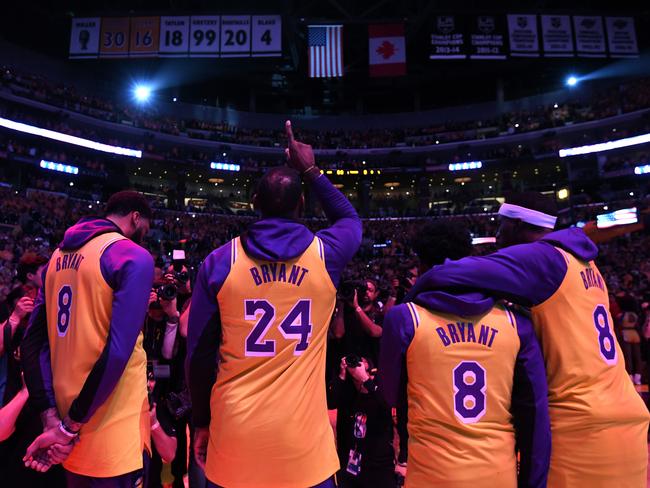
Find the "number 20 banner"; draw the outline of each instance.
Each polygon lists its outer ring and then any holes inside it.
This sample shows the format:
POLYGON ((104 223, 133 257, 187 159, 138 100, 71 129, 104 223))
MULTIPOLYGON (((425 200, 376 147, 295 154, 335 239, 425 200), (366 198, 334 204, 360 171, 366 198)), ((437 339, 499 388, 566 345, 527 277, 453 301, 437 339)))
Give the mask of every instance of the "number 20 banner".
POLYGON ((172 57, 271 57, 281 56, 282 51, 282 20, 280 15, 233 15, 229 16, 209 15, 199 16, 179 16, 112 18, 78 18, 72 19, 70 42, 70 58, 76 59, 104 57, 145 57, 149 56, 172 57))

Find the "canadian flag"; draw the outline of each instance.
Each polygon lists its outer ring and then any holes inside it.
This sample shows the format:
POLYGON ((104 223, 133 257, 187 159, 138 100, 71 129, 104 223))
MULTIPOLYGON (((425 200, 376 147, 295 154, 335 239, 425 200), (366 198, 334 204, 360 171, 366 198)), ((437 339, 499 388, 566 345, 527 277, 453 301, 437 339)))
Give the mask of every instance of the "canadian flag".
POLYGON ((370 76, 376 77, 387 76, 401 76, 406 74, 406 48, 403 24, 381 24, 381 25, 369 25, 369 70, 370 76))

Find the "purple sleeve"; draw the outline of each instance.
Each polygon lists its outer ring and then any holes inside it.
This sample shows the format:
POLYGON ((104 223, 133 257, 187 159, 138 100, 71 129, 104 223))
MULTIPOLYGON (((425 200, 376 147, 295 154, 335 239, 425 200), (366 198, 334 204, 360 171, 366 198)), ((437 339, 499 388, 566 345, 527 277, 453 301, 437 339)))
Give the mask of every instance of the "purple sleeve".
POLYGON ((321 175, 311 183, 311 187, 318 199, 328 219, 332 223, 331 227, 318 232, 317 236, 322 240, 324 246, 326 267, 334 286, 338 285, 341 273, 357 251, 361 242, 362 225, 356 210, 343 194, 333 186, 327 177, 321 175))
POLYGON ((105 347, 93 367, 76 399, 72 403, 68 414, 73 421, 85 423, 108 398, 120 379, 133 352, 137 338, 143 326, 153 279, 154 262, 151 256, 146 250, 129 240, 120 240, 108 247, 100 258, 101 271, 106 281, 114 291, 110 327, 105 347))
POLYGON ((459 289, 482 290, 497 297, 504 298, 525 306, 532 306, 542 303, 557 291, 566 274, 567 264, 562 254, 551 245, 543 242, 513 246, 484 257, 469 257, 456 261, 447 261, 442 265, 434 267, 424 274, 409 293, 405 300, 410 300, 424 290, 439 289, 459 289))
POLYGON ((378 372, 378 383, 380 392, 384 400, 389 407, 406 404, 404 397, 406 391, 405 386, 407 375, 405 364, 406 353, 415 333, 415 326, 407 304, 402 304, 394 307, 387 313, 384 319, 380 348, 378 372))
POLYGON ((520 453, 519 487, 542 488, 546 486, 548 471, 550 462, 551 442, 551 435, 547 396, 548 392, 543 356, 530 319, 521 313, 516 313, 517 330, 520 340, 520 348, 516 361, 513 383, 512 400, 512 411, 517 447, 520 453))
MULTIPOLYGON (((25 382, 28 388, 31 401, 39 412, 56 406, 53 388, 49 341, 48 337, 44 287, 41 287, 37 296, 25 335, 21 343, 21 352, 25 382)), ((47 266, 43 269, 42 278, 44 284, 45 282, 47 266)))
POLYGON ((187 383, 191 394, 193 423, 195 427, 206 427, 210 421, 210 399, 212 387, 216 379, 218 352, 221 340, 221 327, 217 295, 230 271, 231 251, 231 246, 230 242, 211 253, 200 267, 193 292, 188 325, 186 369, 187 373, 187 383))

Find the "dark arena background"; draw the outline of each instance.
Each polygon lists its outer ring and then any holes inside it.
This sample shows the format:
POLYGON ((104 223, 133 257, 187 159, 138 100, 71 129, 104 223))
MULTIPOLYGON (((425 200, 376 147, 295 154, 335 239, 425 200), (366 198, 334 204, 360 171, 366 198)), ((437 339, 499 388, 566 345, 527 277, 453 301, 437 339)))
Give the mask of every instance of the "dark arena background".
MULTIPOLYGON (((456 313, 423 305, 415 290, 432 282, 422 277, 429 267, 468 255, 488 256, 504 246, 504 222, 517 221, 514 244, 560 249, 527 237, 550 212, 555 230, 582 236, 598 253, 580 260, 562 249, 564 274, 582 262, 584 290, 599 289, 604 298, 585 318, 604 362, 621 373, 604 391, 622 382, 647 404, 650 367, 650 2, 635 0, 506 1, 334 0, 208 2, 201 0, 65 1, 25 0, 4 4, 0 18, 0 481, 2 487, 90 487, 89 478, 106 478, 109 487, 263 487, 335 486, 373 488, 441 486, 434 469, 421 466, 422 433, 418 397, 428 387, 408 384, 403 403, 386 401, 388 341, 408 336, 408 352, 424 338, 423 310, 456 313), (245 307, 267 305, 288 280, 262 262, 289 262, 291 258, 311 263, 283 294, 300 298, 285 320, 257 316, 265 308, 246 308, 246 344, 241 375, 252 375, 251 389, 266 387, 255 368, 274 368, 304 377, 325 373, 321 384, 338 453, 339 472, 287 452, 259 451, 261 473, 291 459, 312 476, 284 482, 277 466, 265 481, 214 473, 218 450, 236 472, 247 441, 224 441, 233 458, 214 447, 215 424, 232 418, 216 411, 220 386, 227 392, 234 354, 227 310, 242 311, 220 291, 253 280, 245 307), (80 291, 56 281, 50 256, 66 252, 67 229, 86 216, 141 245, 152 257, 155 277, 147 282, 146 314, 135 306, 124 327, 143 332, 135 347, 117 332, 116 309, 131 258, 105 258, 113 241, 96 252, 94 278, 80 291), (146 353, 151 436, 145 462, 113 472, 81 468, 95 417, 117 407, 108 405, 120 387, 125 399, 137 397, 127 380, 139 349, 146 353), (82 379, 67 403, 61 400, 60 354, 88 360, 75 367, 82 379), (302 174, 303 205, 285 188, 273 187, 269 170, 288 165, 302 174), (118 207, 119 221, 111 218, 110 196, 126 189, 143 195, 152 210, 118 207), (198 390, 214 382, 214 368, 197 369, 206 356, 218 370, 207 419, 197 412, 198 390), (299 291, 305 275, 339 287, 330 309, 326 291, 299 291), (287 225, 299 226, 316 244, 288 257, 283 252, 301 244, 287 225), (43 431, 54 439, 33 452, 25 468, 22 456, 43 431), (300 360, 322 346, 322 368, 308 369, 300 360), (67 445, 66 436, 81 441, 59 459, 45 447, 67 445), (211 420, 206 475, 193 453, 206 445, 211 420), (289 119, 295 140, 313 147, 314 161, 286 136, 289 119), (105 300, 110 304, 105 326, 93 325, 105 300), (283 367, 274 363, 288 339, 292 348, 283 367), (265 223, 273 251, 255 236, 265 223), (84 326, 100 332, 82 340, 73 329, 84 326), (400 329, 401 310, 419 324, 400 329), (234 279, 237 259, 253 263, 234 279), (48 408, 56 422, 42 424, 40 414, 48 408), (325 179, 337 188, 324 197, 325 179), (507 214, 510 203, 524 214, 507 214), (147 221, 147 234, 133 213, 147 221), (315 271, 318 252, 325 265, 315 271)), ((542 289, 556 278, 531 272, 525 281, 478 287, 499 308, 503 302, 536 326, 548 376, 549 405, 524 419, 548 417, 555 447, 554 396, 594 390, 585 411, 598 412, 604 399, 579 371, 594 370, 576 342, 568 381, 555 391, 553 346, 539 329, 541 310, 569 285, 564 282, 536 302, 517 288, 542 289)), ((472 388, 487 374, 480 365, 449 384, 449 406, 467 391, 448 421, 477 430, 455 429, 458 466, 442 455, 451 472, 472 472, 474 449, 497 450, 479 424, 492 413, 496 387, 472 388), (465 417, 483 401, 482 414, 465 417)), ((519 454, 519 486, 547 486, 546 476, 524 478, 544 461, 537 437, 531 455, 519 433, 528 432, 515 411, 516 370, 509 418, 504 419, 519 454)), ((632 461, 618 463, 621 473, 595 473, 558 483, 553 450, 548 487, 647 486, 627 479, 632 461)), ((517 486, 516 469, 507 483, 485 468, 476 479, 450 476, 445 487, 517 486)), ((430 335, 446 347, 470 338, 435 326, 430 335)), ((297 419, 309 404, 308 418, 324 416, 325 404, 306 399, 295 407, 297 419)), ((463 281, 436 284, 450 296, 477 290, 463 281)), ((108 454, 116 439, 136 439, 130 430, 102 434, 108 454)), ((413 368, 423 358, 402 350, 409 379, 419 378, 413 368)), ((308 422, 300 425, 301 436, 288 444, 317 443, 308 422)), ((615 408, 596 430, 603 432, 624 422, 615 408)), ((249 425, 265 446, 264 429, 246 415, 240 433, 249 425)), ((255 397, 258 411, 284 410, 280 405, 255 397)), ((82 258, 65 255, 62 267, 83 269, 82 258)), ((438 459, 445 442, 430 441, 430 458, 438 459)), ((276 396, 293 397, 278 374, 276 396)), ((274 413, 264 425, 291 425, 274 413)), ((557 329, 570 330, 575 323, 551 323, 557 329)), ((242 394, 235 404, 242 405, 253 398, 242 394)), ((630 447, 625 459, 640 455, 630 447)))

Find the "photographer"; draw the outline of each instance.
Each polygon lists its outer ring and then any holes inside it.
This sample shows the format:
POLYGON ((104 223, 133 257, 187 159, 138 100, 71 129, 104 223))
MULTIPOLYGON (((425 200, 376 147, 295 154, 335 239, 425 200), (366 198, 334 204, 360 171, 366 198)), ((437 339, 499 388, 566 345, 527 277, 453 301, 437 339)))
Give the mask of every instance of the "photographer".
POLYGON ((158 411, 158 404, 154 399, 156 396, 156 381, 154 371, 148 373, 148 386, 150 413, 150 424, 152 444, 152 456, 146 478, 146 488, 160 488, 162 485, 161 477, 162 463, 171 463, 175 457, 177 446, 176 432, 173 425, 173 420, 164 405, 158 411))
POLYGON ((391 411, 378 396, 370 361, 366 358, 351 354, 342 358, 340 362, 339 374, 329 383, 327 393, 328 409, 337 408, 337 448, 341 465, 341 486, 345 488, 394 488, 396 483, 393 442, 393 424, 391 411))
POLYGON ((419 266, 413 262, 411 262, 400 267, 400 272, 390 280, 389 296, 384 307, 384 313, 386 313, 396 304, 401 303, 406 295, 415 283, 419 275, 419 266))
POLYGON ((379 349, 379 339, 382 334, 382 326, 384 313, 378 302, 379 291, 376 282, 370 278, 359 282, 344 282, 341 286, 336 311, 332 324, 332 331, 335 338, 341 341, 339 345, 343 354, 354 354, 371 359, 374 363, 378 359, 379 349))

